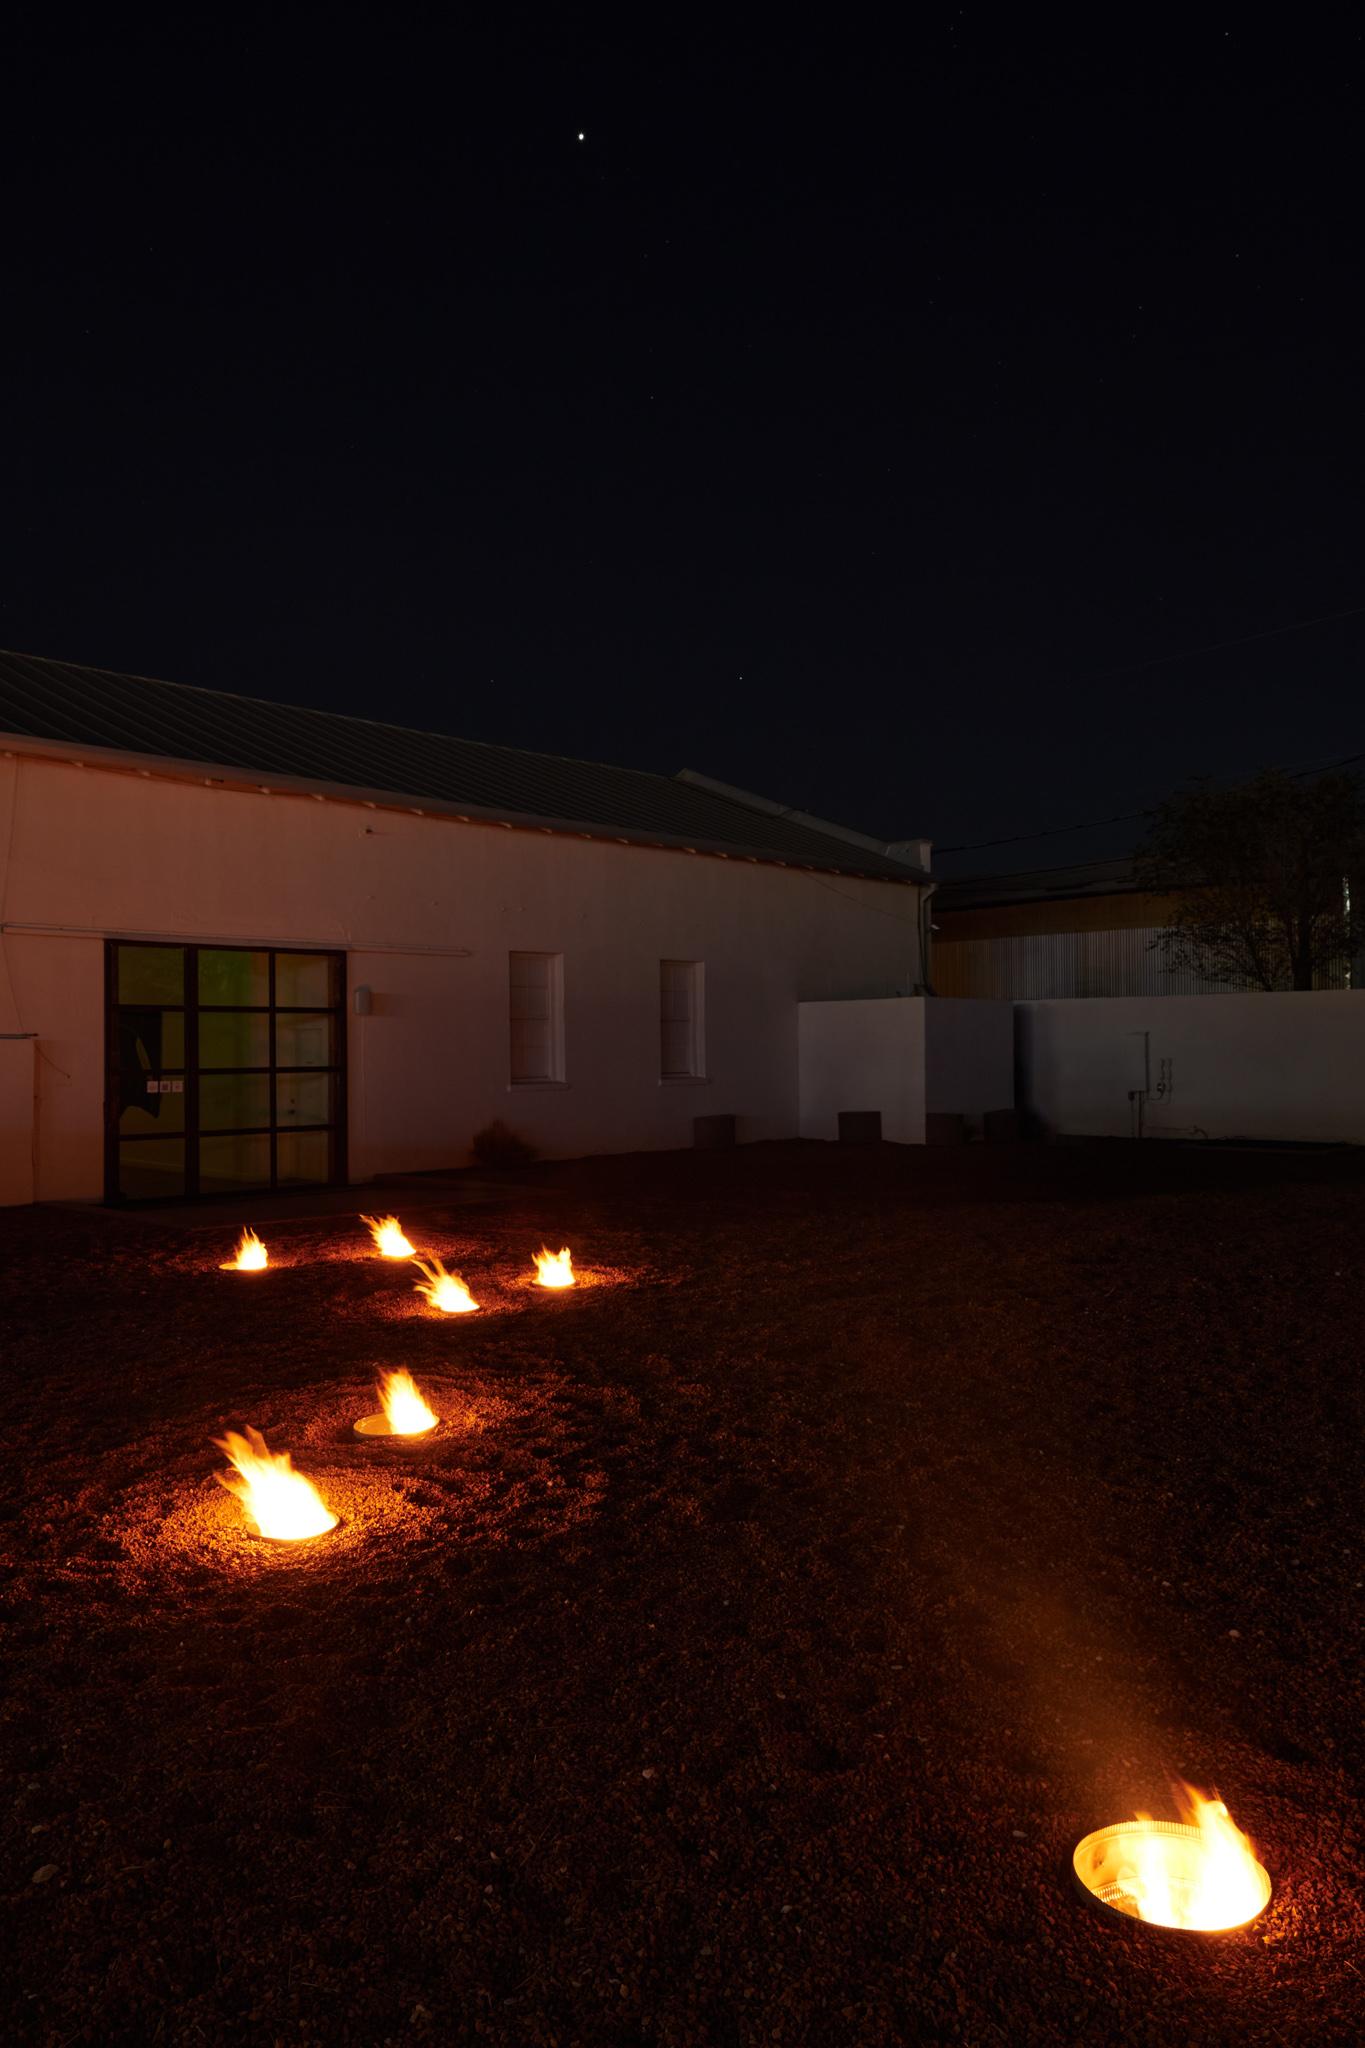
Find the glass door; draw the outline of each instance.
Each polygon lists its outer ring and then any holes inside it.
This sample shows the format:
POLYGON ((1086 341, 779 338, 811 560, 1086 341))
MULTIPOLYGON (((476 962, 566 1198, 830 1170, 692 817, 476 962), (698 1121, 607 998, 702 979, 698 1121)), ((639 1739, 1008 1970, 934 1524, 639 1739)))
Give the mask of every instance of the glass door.
POLYGON ((109 946, 108 1195, 114 1201, 161 1199, 325 1183, 345 1177, 344 954, 112 941, 109 946))

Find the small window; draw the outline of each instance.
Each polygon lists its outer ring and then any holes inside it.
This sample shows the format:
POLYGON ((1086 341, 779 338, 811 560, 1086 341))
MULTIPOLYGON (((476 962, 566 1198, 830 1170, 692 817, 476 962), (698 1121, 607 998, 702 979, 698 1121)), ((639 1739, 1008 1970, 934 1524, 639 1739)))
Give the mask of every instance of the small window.
POLYGON ((704 1077, 703 1010, 703 963, 695 961, 663 959, 660 964, 661 1079, 666 1080, 704 1077))
POLYGON ((513 1084, 560 1082, 564 1077, 562 978, 562 954, 514 952, 509 955, 510 1072, 513 1084))

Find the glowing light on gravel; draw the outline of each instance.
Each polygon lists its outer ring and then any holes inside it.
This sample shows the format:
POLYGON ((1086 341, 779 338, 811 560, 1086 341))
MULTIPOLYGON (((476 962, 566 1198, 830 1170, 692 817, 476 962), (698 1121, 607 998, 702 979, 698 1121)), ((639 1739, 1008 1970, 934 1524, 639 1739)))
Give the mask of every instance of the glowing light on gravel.
POLYGON ((220 1265, 220 1271, 257 1271, 265 1269, 268 1264, 268 1256, 266 1248, 255 1232, 248 1228, 243 1231, 232 1260, 220 1265))
POLYGON ((559 1289, 573 1286, 575 1282, 570 1251, 566 1247, 556 1254, 543 1247, 534 1256, 537 1283, 543 1287, 559 1289))
POLYGON ((414 1262, 427 1278, 416 1283, 416 1291, 425 1297, 432 1307, 444 1313, 465 1313, 476 1311, 479 1305, 472 1297, 464 1281, 458 1276, 447 1273, 441 1261, 435 1257, 429 1261, 418 1258, 414 1262))
POLYGON ((363 1216, 362 1220, 368 1227, 377 1250, 381 1256, 394 1259, 415 1257, 415 1248, 406 1237, 397 1218, 391 1215, 383 1218, 363 1216))
POLYGON ((1112 1910, 1157 1926, 1205 1932, 1226 1931, 1245 1925, 1259 1914, 1271 1897, 1271 1883, 1248 1838, 1236 1827, 1224 1803, 1182 1783, 1175 1788, 1183 1819, 1178 1823, 1157 1821, 1144 1814, 1085 1837, 1074 1852, 1073 1868, 1083 1888, 1112 1910))
POLYGON ((435 1426, 439 1419, 420 1394, 409 1372, 401 1369, 382 1374, 379 1386, 382 1412, 364 1417, 354 1424, 355 1434, 367 1437, 409 1437, 421 1435, 435 1426))
POLYGON ((418 1391, 408 1370, 401 1369, 383 1374, 379 1389, 382 1407, 392 1432, 401 1435, 419 1434, 433 1427, 439 1419, 418 1391))
POLYGON ((262 1536, 283 1541, 300 1541, 324 1534, 336 1526, 338 1518, 329 1511, 311 1480, 293 1470, 289 1453, 271 1454, 261 1433, 248 1425, 244 1436, 230 1430, 225 1438, 214 1440, 236 1470, 233 1474, 216 1474, 221 1484, 241 1500, 245 1512, 262 1536))

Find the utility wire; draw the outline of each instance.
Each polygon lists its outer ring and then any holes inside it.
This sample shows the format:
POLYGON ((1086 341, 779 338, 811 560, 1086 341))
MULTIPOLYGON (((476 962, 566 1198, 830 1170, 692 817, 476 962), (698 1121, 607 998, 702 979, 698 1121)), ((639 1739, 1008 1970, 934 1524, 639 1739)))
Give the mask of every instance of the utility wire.
POLYGON ((1102 680, 1245 645, 1311 628, 1323 624, 1365 615, 1365 604, 1331 613, 1215 643, 1208 644, 1093 673, 1087 680, 1102 680))
MULTIPOLYGON (((1151 805, 1143 809, 1099 819, 1095 819, 977 842, 971 842, 935 848, 936 855, 944 855, 961 851, 985 850, 1093 829, 1123 822, 1134 822, 1153 816, 1157 806, 1151 805)), ((1365 751, 1332 761, 1310 764, 1286 772, 1294 778, 1348 766, 1365 759, 1365 751)))

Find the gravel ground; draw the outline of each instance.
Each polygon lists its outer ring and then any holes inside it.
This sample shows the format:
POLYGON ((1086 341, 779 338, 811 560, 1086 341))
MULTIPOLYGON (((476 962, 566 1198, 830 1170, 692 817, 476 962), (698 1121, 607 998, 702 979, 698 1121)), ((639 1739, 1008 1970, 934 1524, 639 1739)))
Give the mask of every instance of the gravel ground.
POLYGON ((511 1204, 413 1213, 408 1233, 471 1281, 480 1315, 435 1318, 351 1218, 272 1226, 266 1275, 221 1274, 232 1232, 160 1227, 99 1211, 1 1215, 4 1695, 1 1989, 14 2043, 504 2043, 510 2048, 750 2048, 750 2044, 1355 2043, 1365 2034, 1360 1290, 1365 1164, 1359 1157, 1119 1147, 912 1152, 783 1146, 533 1168, 511 1204), (1069 1851, 1082 1832, 1141 1807, 1168 1813, 1170 1774, 1218 1787, 1272 1871, 1276 1896, 1256 1928, 1217 1941, 1107 1925, 1068 1888, 1069 1851), (249 1422, 290 1452, 344 1519, 333 1537, 291 1550, 249 1536, 209 1439, 249 1422), (380 1367, 408 1364, 443 1424, 414 1452, 353 1437, 380 1367), (556 1296, 524 1284, 538 1244, 569 1242, 593 1284, 556 1296))

